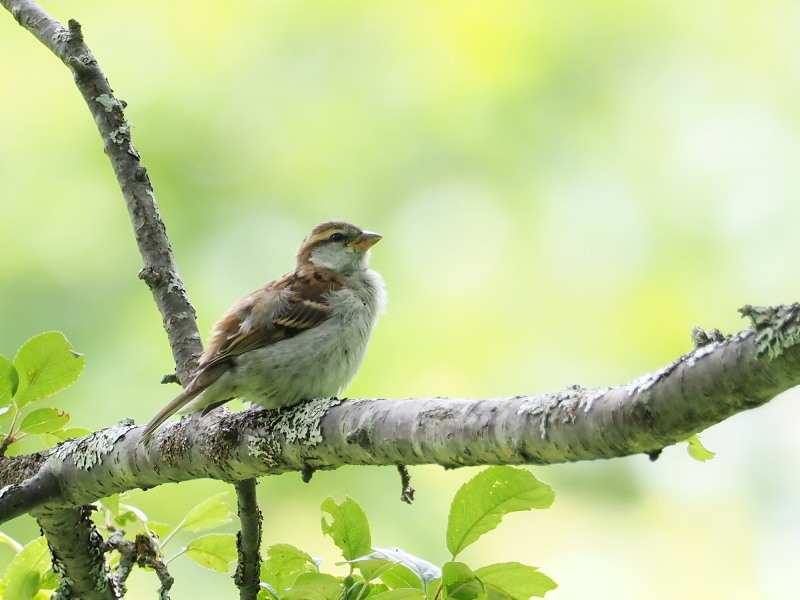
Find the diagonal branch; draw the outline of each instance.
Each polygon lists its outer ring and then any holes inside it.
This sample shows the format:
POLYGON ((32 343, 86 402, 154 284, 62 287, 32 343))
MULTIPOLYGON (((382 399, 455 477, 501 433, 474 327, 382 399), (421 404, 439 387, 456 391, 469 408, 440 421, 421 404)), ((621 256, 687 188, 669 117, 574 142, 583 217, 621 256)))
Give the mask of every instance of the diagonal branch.
POLYGON ((617 457, 657 451, 738 413, 764 404, 783 391, 800 384, 800 304, 761 309, 743 308, 755 326, 728 338, 709 342, 663 368, 626 384, 607 388, 572 387, 544 395, 479 400, 428 398, 400 400, 364 399, 347 401, 320 399, 281 412, 253 410, 235 414, 221 408, 203 416, 198 412, 164 428, 146 445, 139 444, 141 429, 126 422, 37 455, 41 465, 35 478, 14 478, 14 457, 1 460, 0 522, 40 507, 80 506, 110 493, 205 477, 235 482, 265 475, 311 469, 333 469, 345 465, 438 464, 447 467, 494 464, 546 464, 617 457))
POLYGON ((201 340, 195 320, 195 313, 178 273, 164 224, 158 210, 153 189, 139 155, 131 140, 130 125, 124 115, 125 102, 117 99, 97 62, 84 41, 80 23, 71 19, 67 29, 31 0, 0 0, 22 26, 30 32, 59 58, 72 72, 77 86, 94 119, 104 143, 104 150, 110 161, 126 203, 144 265, 139 275, 149 286, 163 318, 163 322, 177 367, 176 372, 179 380, 185 383, 202 348, 201 340))
MULTIPOLYGON (((84 40, 80 24, 70 19, 68 31, 34 2, 27 0, 0 0, 9 9, 20 24, 32 33, 72 71, 76 84, 93 116, 124 197, 144 265, 139 274, 149 287, 160 311, 176 364, 176 378, 186 385, 202 348, 194 311, 183 283, 178 273, 164 224, 158 210, 153 189, 139 155, 131 140, 130 126, 124 115, 125 103, 116 98, 107 80, 84 40)), ((241 591, 255 597, 258 590, 260 528, 256 528, 254 549, 252 527, 255 516, 260 527, 260 517, 254 493, 256 483, 252 481, 252 497, 239 495, 240 501, 247 500, 246 506, 239 506, 242 525, 239 571, 242 575, 241 591)), ((64 531, 62 535, 72 535, 72 531, 64 531)))

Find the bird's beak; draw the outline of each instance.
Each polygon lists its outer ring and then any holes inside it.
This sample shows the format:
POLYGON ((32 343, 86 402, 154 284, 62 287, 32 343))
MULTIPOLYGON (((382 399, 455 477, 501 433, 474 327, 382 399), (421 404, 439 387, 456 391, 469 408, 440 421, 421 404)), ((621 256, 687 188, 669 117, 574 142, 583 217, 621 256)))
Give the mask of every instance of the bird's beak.
POLYGON ((370 249, 375 244, 382 239, 382 235, 368 231, 364 231, 356 238, 347 244, 347 246, 357 248, 365 251, 370 249))

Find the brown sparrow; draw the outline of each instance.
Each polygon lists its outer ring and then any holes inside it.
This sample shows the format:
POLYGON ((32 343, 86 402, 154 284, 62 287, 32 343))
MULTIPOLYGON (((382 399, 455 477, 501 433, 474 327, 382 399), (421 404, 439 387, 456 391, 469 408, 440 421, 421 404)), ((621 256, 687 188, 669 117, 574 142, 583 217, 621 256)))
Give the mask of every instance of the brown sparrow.
POLYGON ((386 303, 384 283, 380 275, 368 268, 369 250, 382 236, 341 221, 329 221, 315 227, 299 248, 295 270, 246 296, 233 306, 214 326, 211 339, 187 387, 149 422, 142 435, 143 441, 174 413, 211 409, 235 397, 272 409, 293 406, 305 400, 339 395, 355 375, 362 361, 371 332, 386 303))

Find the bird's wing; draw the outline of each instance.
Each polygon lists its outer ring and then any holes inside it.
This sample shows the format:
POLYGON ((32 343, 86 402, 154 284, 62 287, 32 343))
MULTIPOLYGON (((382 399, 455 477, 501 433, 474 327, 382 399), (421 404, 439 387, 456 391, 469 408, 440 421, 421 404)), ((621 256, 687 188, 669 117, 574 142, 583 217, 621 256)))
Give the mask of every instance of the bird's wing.
POLYGON ((141 439, 146 439, 164 422, 217 380, 230 368, 232 359, 246 352, 275 343, 317 326, 329 317, 328 293, 342 288, 341 278, 331 271, 307 268, 289 274, 248 295, 230 309, 214 327, 212 338, 200 361, 191 381, 184 390, 153 418, 144 430, 141 439))
POLYGON ((199 370, 226 362, 246 352, 275 343, 317 326, 329 318, 328 293, 341 288, 341 281, 334 273, 314 269, 292 273, 247 296, 240 305, 233 307, 217 324, 208 347, 201 358, 199 370))

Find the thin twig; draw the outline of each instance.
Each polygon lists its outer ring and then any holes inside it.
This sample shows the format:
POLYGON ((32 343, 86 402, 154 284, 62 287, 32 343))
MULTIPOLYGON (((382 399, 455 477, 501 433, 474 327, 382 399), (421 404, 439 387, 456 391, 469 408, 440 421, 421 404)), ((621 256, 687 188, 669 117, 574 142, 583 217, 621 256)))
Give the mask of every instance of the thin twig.
POLYGON ((256 479, 248 479, 235 483, 238 505, 238 514, 241 524, 241 529, 237 534, 238 565, 234 577, 235 583, 239 588, 240 600, 255 600, 259 591, 261 557, 260 556, 260 549, 262 529, 262 514, 257 504, 256 479))
POLYGON ((411 477, 406 465, 398 464, 397 466, 398 472, 401 478, 401 501, 402 501, 408 504, 413 504, 415 489, 410 485, 411 477))

